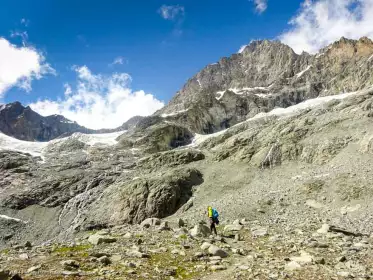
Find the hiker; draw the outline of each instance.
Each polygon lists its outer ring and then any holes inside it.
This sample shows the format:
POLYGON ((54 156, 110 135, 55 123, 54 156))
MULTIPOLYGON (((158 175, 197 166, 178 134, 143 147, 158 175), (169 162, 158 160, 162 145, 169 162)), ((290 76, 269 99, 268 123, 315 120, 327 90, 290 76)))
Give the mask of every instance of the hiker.
POLYGON ((212 208, 211 206, 208 206, 208 214, 210 225, 210 229, 212 233, 213 231, 216 236, 217 234, 216 225, 220 224, 218 219, 219 215, 217 210, 212 208))

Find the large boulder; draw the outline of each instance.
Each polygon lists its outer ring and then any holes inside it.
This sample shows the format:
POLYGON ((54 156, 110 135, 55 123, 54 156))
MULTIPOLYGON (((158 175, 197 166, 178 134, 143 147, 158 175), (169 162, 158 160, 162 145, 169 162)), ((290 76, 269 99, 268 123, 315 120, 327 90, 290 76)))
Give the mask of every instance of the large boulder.
POLYGON ((94 245, 99 245, 105 243, 111 243, 116 242, 117 239, 106 235, 94 234, 90 236, 89 235, 88 242, 89 242, 94 245))
POLYGON ((243 226, 239 224, 234 224, 230 225, 226 225, 224 228, 224 232, 223 230, 225 236, 230 236, 234 235, 233 236, 243 229, 243 226))
POLYGON ((228 255, 229 254, 217 246, 215 245, 210 245, 208 249, 208 253, 213 256, 217 256, 222 258, 226 258, 228 255))
POLYGON ((210 229, 207 225, 201 224, 196 224, 194 228, 189 231, 190 235, 194 237, 208 237, 211 233, 210 229))
POLYGON ((132 223, 139 223, 150 217, 157 218, 163 218, 172 215, 192 197, 193 193, 193 187, 198 185, 203 182, 202 174, 196 169, 175 169, 157 176, 151 175, 137 179, 129 183, 123 183, 109 191, 112 193, 107 198, 109 210, 105 210, 111 212, 113 221, 118 221, 132 223))
POLYGON ((148 218, 144 220, 141 224, 142 227, 150 227, 154 226, 153 227, 161 224, 161 220, 157 218, 148 218))

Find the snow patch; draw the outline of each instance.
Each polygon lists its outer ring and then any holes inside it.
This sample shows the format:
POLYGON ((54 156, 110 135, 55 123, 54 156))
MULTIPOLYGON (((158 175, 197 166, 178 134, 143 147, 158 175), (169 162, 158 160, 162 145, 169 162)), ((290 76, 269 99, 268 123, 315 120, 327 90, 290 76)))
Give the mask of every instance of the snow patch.
POLYGON ((197 81, 199 85, 200 88, 202 88, 202 85, 199 79, 197 79, 197 81))
POLYGON ((1 215, 0 213, 0 219, 9 220, 10 220, 21 223, 27 224, 28 223, 20 219, 7 216, 8 215, 1 215))
MULTIPOLYGON (((273 86, 273 84, 269 85, 271 86, 263 87, 253 87, 235 88, 231 88, 227 90, 221 91, 216 92, 216 99, 219 100, 224 96, 225 92, 229 90, 229 91, 233 92, 238 95, 241 95, 255 91, 269 91, 273 86)), ((256 95, 258 95, 257 93, 256 95)))
POLYGON ((369 61, 373 59, 373 55, 371 55, 368 59, 367 61, 369 61))
POLYGON ((282 117, 291 116, 303 110, 313 108, 319 105, 321 105, 333 100, 341 100, 353 95, 354 95, 358 92, 349 92, 351 93, 347 93, 336 95, 321 97, 313 98, 315 99, 310 99, 295 105, 287 107, 288 108, 276 108, 266 113, 260 113, 256 115, 252 118, 245 121, 253 120, 266 117, 275 116, 282 117))
MULTIPOLYGON (((255 120, 259 119, 273 116, 282 117, 287 117, 295 115, 303 110, 313 108, 326 103, 333 100, 341 100, 354 95, 359 92, 351 92, 349 93, 345 93, 337 95, 328 96, 311 99, 305 101, 301 103, 285 108, 278 108, 274 109, 269 112, 265 113, 259 113, 253 117, 244 121, 240 123, 235 124, 233 127, 239 126, 245 123, 255 120)), ((221 135, 225 133, 230 128, 211 134, 206 135, 196 134, 192 141, 192 143, 186 147, 190 146, 194 147, 199 145, 208 139, 216 137, 221 135)))
POLYGON ((76 122, 68 120, 63 120, 59 122, 61 122, 62 123, 73 124, 76 122))
POLYGON ((44 149, 50 144, 61 143, 66 141, 70 139, 76 139, 86 144, 91 146, 97 144, 110 145, 108 146, 117 144, 116 138, 127 131, 122 131, 118 132, 102 134, 91 134, 75 133, 70 136, 66 138, 58 139, 47 142, 39 142, 23 141, 6 135, 0 132, 0 150, 8 150, 20 152, 24 153, 28 153, 35 157, 40 157, 44 160, 43 153, 44 149))
POLYGON ((65 141, 69 139, 75 139, 80 141, 88 145, 92 146, 96 144, 101 144, 111 146, 116 144, 119 142, 115 139, 127 131, 121 131, 119 132, 110 133, 98 134, 93 134, 75 133, 70 136, 66 138, 59 139, 50 141, 51 144, 64 142, 65 141))
POLYGON ((182 110, 166 114, 162 114, 161 117, 163 118, 167 118, 167 117, 179 115, 179 114, 187 112, 189 109, 186 109, 182 110))
POLYGON ((273 95, 271 94, 254 94, 257 96, 261 98, 268 98, 273 95))
POLYGON ((296 77, 299 78, 306 72, 310 70, 312 66, 313 65, 309 65, 306 69, 296 74, 296 77))
POLYGON ((239 54, 243 53, 243 52, 248 45, 244 45, 242 46, 241 46, 238 52, 239 54))
POLYGON ((19 140, 15 138, 9 136, 2 133, 0 133, 0 150, 8 150, 22 152, 24 153, 28 153, 35 157, 40 156, 41 158, 42 154, 42 150, 48 145, 48 142, 32 142, 19 140))

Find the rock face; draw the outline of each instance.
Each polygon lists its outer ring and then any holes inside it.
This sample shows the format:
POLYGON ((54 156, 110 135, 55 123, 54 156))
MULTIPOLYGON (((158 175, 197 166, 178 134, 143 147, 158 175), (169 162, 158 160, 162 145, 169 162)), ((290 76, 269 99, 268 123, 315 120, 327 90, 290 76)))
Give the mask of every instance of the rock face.
POLYGON ((289 47, 279 42, 267 41, 254 41, 239 54, 235 54, 228 58, 223 58, 217 63, 208 66, 188 81, 167 106, 160 110, 157 114, 175 122, 186 124, 194 131, 201 133, 211 133, 231 126, 261 112, 266 112, 276 107, 287 107, 311 98, 353 91, 365 88, 371 84, 373 79, 371 68, 373 64, 373 59, 370 59, 373 53, 373 42, 367 38, 362 38, 357 41, 343 38, 314 55, 303 53, 298 55, 289 47))

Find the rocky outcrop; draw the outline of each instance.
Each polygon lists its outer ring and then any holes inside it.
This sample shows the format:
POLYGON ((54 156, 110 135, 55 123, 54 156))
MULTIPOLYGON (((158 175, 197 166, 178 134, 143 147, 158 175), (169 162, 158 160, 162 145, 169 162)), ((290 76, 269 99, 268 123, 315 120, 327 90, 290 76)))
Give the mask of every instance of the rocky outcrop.
POLYGON ((153 174, 145 177, 137 178, 131 183, 118 184, 114 189, 109 191, 113 194, 108 196, 112 204, 108 206, 111 210, 106 213, 112 213, 111 218, 113 220, 130 223, 140 223, 148 217, 154 217, 163 218, 173 214, 191 198, 193 194, 193 187, 200 185, 203 181, 202 173, 195 169, 176 169, 154 177, 153 174))
POLYGON ((147 153, 153 153, 165 151, 190 144, 194 134, 187 128, 183 126, 174 124, 172 123, 164 122, 158 119, 148 118, 152 123, 139 123, 137 127, 131 132, 124 134, 118 138, 120 146, 124 148, 132 148, 144 150, 147 153))

